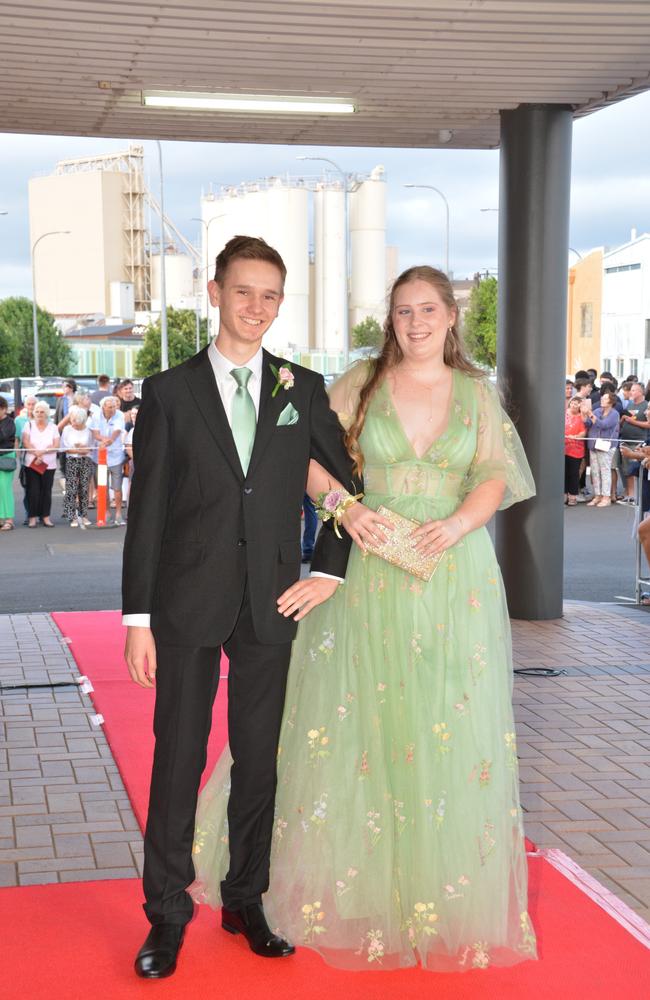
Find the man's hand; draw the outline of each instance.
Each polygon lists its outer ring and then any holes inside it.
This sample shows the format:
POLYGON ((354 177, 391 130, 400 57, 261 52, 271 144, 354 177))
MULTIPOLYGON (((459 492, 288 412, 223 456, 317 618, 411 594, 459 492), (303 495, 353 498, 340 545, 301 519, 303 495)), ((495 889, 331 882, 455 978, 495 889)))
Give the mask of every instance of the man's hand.
POLYGON ((143 687, 148 688, 154 687, 156 671, 156 651, 154 637, 150 628, 138 626, 127 626, 127 635, 124 655, 130 675, 133 681, 143 687))
POLYGON ((331 597, 339 585, 339 581, 335 579, 322 577, 312 577, 300 580, 287 589, 277 600, 278 610, 284 617, 293 617, 294 621, 299 621, 303 618, 315 607, 331 597))

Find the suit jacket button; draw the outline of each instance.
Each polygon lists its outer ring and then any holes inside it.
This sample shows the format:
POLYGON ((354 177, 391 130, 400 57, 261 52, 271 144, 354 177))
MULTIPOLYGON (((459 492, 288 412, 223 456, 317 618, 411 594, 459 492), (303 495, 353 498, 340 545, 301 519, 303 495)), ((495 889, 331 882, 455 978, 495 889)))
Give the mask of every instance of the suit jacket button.
POLYGON ((244 492, 245 495, 249 495, 252 494, 253 490, 251 487, 246 487, 243 492, 244 492))
POLYGON ((238 539, 237 544, 238 547, 242 547, 246 545, 246 539, 242 538, 238 539))

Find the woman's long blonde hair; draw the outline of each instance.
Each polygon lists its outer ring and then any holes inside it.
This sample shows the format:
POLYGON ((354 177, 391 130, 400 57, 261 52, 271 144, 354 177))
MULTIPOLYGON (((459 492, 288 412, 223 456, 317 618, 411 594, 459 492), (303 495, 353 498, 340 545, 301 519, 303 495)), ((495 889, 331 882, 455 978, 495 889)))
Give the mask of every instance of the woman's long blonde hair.
POLYGON ((398 365, 404 356, 397 340, 393 324, 393 313, 395 296, 399 288, 410 282, 420 280, 425 281, 436 289, 447 308, 456 310, 456 321, 448 330, 444 346, 443 361, 448 367, 462 371, 475 378, 484 377, 485 372, 475 366, 469 358, 457 327, 458 319, 458 308, 450 281, 442 271, 426 265, 408 268, 393 283, 389 297, 387 314, 384 324, 384 341, 379 356, 371 362, 366 380, 362 386, 354 418, 344 437, 346 448, 353 461, 356 474, 361 475, 363 471, 364 459, 359 443, 370 402, 389 370, 398 365))

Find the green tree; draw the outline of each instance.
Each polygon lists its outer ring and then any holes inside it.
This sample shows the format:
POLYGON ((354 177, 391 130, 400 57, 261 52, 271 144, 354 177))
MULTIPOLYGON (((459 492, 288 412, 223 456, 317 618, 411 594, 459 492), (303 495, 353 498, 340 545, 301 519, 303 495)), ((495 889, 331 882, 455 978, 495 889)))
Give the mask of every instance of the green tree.
POLYGON ((351 343, 352 348, 356 349, 370 347, 380 347, 383 342, 383 331, 381 325, 374 317, 369 316, 354 326, 352 330, 351 343))
POLYGON ((479 282, 472 290, 470 297, 469 305, 464 317, 465 337, 469 351, 477 363, 494 368, 496 364, 497 310, 497 279, 493 277, 487 277, 479 282))
MULTIPOLYGON (((0 366, 4 372, 5 364, 14 366, 12 371, 8 371, 6 375, 34 376, 33 324, 32 313, 32 301, 23 297, 11 297, 0 301, 0 366)), ((55 325, 54 316, 37 306, 37 317, 39 340, 40 375, 67 375, 72 371, 74 363, 74 353, 65 341, 55 325)))
POLYGON ((0 378, 14 377, 18 372, 18 355, 17 342, 8 329, 4 326, 0 326, 0 378))
MULTIPOLYGON (((170 307, 167 311, 168 345, 169 366, 174 367, 196 354, 196 315, 194 310, 186 309, 174 309, 170 307)), ((161 367, 161 327, 159 318, 154 324, 150 324, 146 330, 143 346, 136 356, 135 371, 137 376, 145 377, 160 371, 161 367)), ((207 320, 200 319, 200 344, 205 345, 207 334, 207 320)))

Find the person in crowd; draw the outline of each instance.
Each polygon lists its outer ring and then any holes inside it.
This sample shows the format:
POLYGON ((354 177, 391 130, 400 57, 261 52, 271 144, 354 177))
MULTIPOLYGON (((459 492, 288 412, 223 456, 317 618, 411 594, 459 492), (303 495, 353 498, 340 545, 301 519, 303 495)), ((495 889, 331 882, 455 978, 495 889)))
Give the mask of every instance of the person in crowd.
MULTIPOLYGON (((67 415, 71 406, 74 395, 77 391, 77 382, 72 378, 66 378, 63 383, 63 395, 57 400, 55 408, 54 420, 57 425, 58 431, 60 436, 67 419, 67 415)), ((66 484, 66 453, 61 451, 58 457, 61 476, 60 482, 62 494, 65 494, 66 484)))
MULTIPOLYGON (((518 792, 517 761, 511 701, 511 647, 501 576, 486 525, 498 509, 532 496, 535 488, 515 428, 501 407, 497 390, 467 358, 457 330, 458 309, 446 274, 424 265, 408 269, 393 283, 380 356, 351 368, 331 389, 331 404, 345 428, 348 452, 365 477, 365 501, 349 503, 341 522, 357 544, 351 553, 345 585, 301 623, 293 646, 280 742, 270 886, 265 902, 272 920, 332 964, 347 968, 398 968, 418 964, 432 971, 511 963, 535 957, 535 936, 527 911, 526 860, 518 792), (383 532, 379 506, 420 523, 411 536, 419 554, 440 559, 428 582, 365 551, 383 532)), ((227 869, 226 791, 230 757, 224 753, 200 797, 195 838, 196 898, 217 906, 220 880, 227 869)), ((327 511, 347 493, 314 462, 306 486, 327 511)))
POLYGON ((575 394, 582 400, 587 400, 591 403, 592 401, 593 385, 592 381, 586 378, 576 378, 574 382, 575 394))
POLYGON ((112 394, 110 385, 111 381, 110 377, 105 374, 100 374, 97 379, 97 389, 91 393, 91 399, 92 403, 99 405, 102 399, 112 394))
POLYGON ((310 563, 312 559, 318 523, 318 519, 313 501, 306 492, 303 499, 303 524, 302 547, 302 562, 306 564, 310 563))
POLYGON ((597 373, 596 369, 591 368, 587 370, 587 377, 592 383, 592 394, 591 392, 592 407, 599 406, 601 387, 597 385, 597 373))
POLYGON ((88 412, 82 405, 71 406, 68 414, 69 420, 62 433, 61 444, 67 455, 67 468, 66 490, 63 506, 63 517, 69 521, 71 527, 87 528, 91 523, 87 516, 88 512, 88 490, 92 472, 92 463, 90 456, 93 446, 93 435, 87 426, 88 412))
MULTIPOLYGON (((619 419, 625 411, 622 401, 617 393, 618 387, 618 380, 609 372, 603 372, 601 375, 601 383, 600 387, 601 395, 607 389, 614 393, 614 397, 615 401, 614 405, 619 415, 619 419)), ((613 448, 612 464, 611 469, 611 498, 612 502, 616 502, 621 466, 621 454, 618 442, 613 448)))
POLYGON ((98 461, 98 446, 105 446, 107 450, 107 459, 109 486, 113 490, 115 506, 114 525, 123 526, 125 522, 122 516, 122 489, 124 457, 123 437, 124 433, 124 421, 122 413, 118 409, 118 402, 115 396, 105 396, 100 403, 100 415, 90 420, 89 427, 92 432, 95 443, 95 449, 93 453, 93 461, 96 465, 98 461))
POLYGON ((130 412, 130 416, 131 422, 129 430, 126 431, 125 440, 125 450, 127 461, 124 468, 128 468, 126 489, 123 489, 123 501, 127 504, 129 499, 134 469, 133 454, 133 439, 137 417, 139 410, 139 406, 134 406, 130 412))
MULTIPOLYGON (((585 408, 592 409, 591 394, 593 386, 587 376, 587 372, 577 371, 574 384, 575 392, 575 396, 584 404, 585 408)), ((585 502, 590 499, 586 484, 586 476, 588 464, 586 453, 580 464, 580 478, 579 482, 580 490, 578 497, 578 502, 585 502)))
POLYGON ((566 379, 565 390, 565 405, 568 406, 569 400, 573 397, 574 393, 574 382, 570 379, 566 379))
POLYGON ((629 405, 631 398, 631 389, 634 382, 628 381, 624 381, 620 386, 619 392, 618 394, 624 411, 626 411, 629 405))
POLYGON ((606 389, 601 395, 601 405, 594 410, 590 410, 583 401, 581 411, 587 432, 587 439, 593 496, 587 506, 607 507, 611 505, 611 469, 615 445, 618 441, 619 427, 619 416, 614 404, 616 397, 614 391, 606 389))
POLYGON ((38 401, 34 407, 34 417, 23 429, 23 446, 26 450, 25 467, 28 501, 28 528, 35 528, 39 520, 46 527, 51 528, 56 527, 50 518, 51 506, 52 488, 60 439, 56 424, 51 421, 49 405, 44 401, 38 401))
MULTIPOLYGON (((56 402, 54 418, 55 423, 59 424, 67 414, 73 402, 73 397, 77 390, 77 382, 72 378, 66 378, 63 383, 63 393, 56 402)), ((61 428, 59 428, 59 433, 61 432, 61 428)))
MULTIPOLYGON (((87 390, 81 389, 73 397, 73 405, 80 406, 86 411, 87 417, 87 426, 89 429, 89 423, 92 418, 100 416, 100 406, 92 402, 91 395, 87 390)), ((90 468, 90 476, 88 484, 88 508, 95 508, 96 486, 95 477, 96 467, 91 458, 89 466, 90 468)), ((64 420, 62 425, 64 428, 69 418, 69 415, 64 420)))
MULTIPOLYGON (((99 405, 92 402, 90 393, 87 390, 81 389, 74 394, 72 400, 72 406, 81 407, 85 409, 88 421, 92 417, 97 415, 101 412, 99 405)), ((70 416, 69 412, 58 425, 60 435, 65 427, 70 421, 70 416)))
POLYGON ((1 531, 9 531, 13 529, 14 523, 15 508, 13 490, 13 482, 14 474, 17 464, 15 445, 16 432, 14 418, 8 414, 8 401, 0 395, 0 520, 2 524, 1 531))
POLYGON ((34 411, 34 407, 38 398, 32 395, 28 395, 24 400, 24 404, 19 416, 15 417, 16 435, 16 448, 18 449, 19 461, 19 480, 23 490, 24 525, 28 525, 28 504, 26 484, 25 463, 25 456, 22 446, 22 437, 24 428, 29 421, 33 419, 34 411))
POLYGON ((130 430, 132 422, 131 417, 131 412, 134 407, 139 407, 141 403, 141 399, 135 395, 134 385, 131 379, 126 378, 116 384, 115 389, 115 394, 119 401, 118 405, 120 410, 124 416, 126 431, 130 430))
POLYGON ((569 506, 575 506, 578 502, 580 471, 580 465, 585 456, 585 439, 587 431, 581 412, 581 401, 576 395, 569 401, 565 416, 565 477, 564 481, 565 503, 569 506))
POLYGON ((630 457, 629 451, 646 442, 650 428, 650 422, 648 418, 648 404, 645 399, 645 386, 636 380, 630 385, 630 398, 626 409, 621 418, 620 438, 621 442, 622 472, 625 479, 625 496, 618 502, 622 504, 635 504, 636 479, 639 473, 639 463, 637 459, 630 457))

